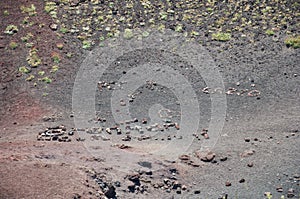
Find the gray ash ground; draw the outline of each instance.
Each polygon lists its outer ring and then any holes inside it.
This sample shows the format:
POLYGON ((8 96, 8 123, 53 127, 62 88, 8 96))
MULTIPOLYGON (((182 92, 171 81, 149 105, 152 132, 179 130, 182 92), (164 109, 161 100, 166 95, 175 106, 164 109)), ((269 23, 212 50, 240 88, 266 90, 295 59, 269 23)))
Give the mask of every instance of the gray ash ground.
POLYGON ((0 93, 1 105, 0 114, 0 198, 248 198, 266 198, 269 193, 275 198, 299 198, 300 190, 299 180, 300 151, 299 144, 300 86, 300 51, 285 45, 285 39, 299 34, 299 3, 295 1, 249 1, 224 2, 208 1, 203 2, 189 1, 119 1, 115 3, 104 1, 71 1, 1 1, 1 29, 0 42, 1 64, 0 93), (192 67, 174 55, 149 49, 135 52, 120 58, 110 65, 108 71, 99 82, 99 89, 96 94, 97 115, 91 116, 90 121, 97 128, 83 129, 75 129, 71 107, 73 85, 77 70, 88 52, 98 45, 104 45, 103 39, 108 40, 126 28, 134 29, 145 27, 157 29, 168 28, 179 31, 203 45, 214 60, 223 77, 227 94, 227 112, 226 121, 221 136, 213 150, 206 153, 199 151, 199 147, 211 134, 205 130, 209 124, 210 100, 209 95, 215 91, 207 87, 192 67), (133 119, 137 118, 138 122, 119 124, 114 122, 109 101, 112 89, 118 89, 117 80, 132 67, 153 60, 166 65, 171 65, 187 78, 195 89, 201 108, 199 132, 191 132, 188 136, 195 138, 189 153, 184 151, 175 162, 146 155, 132 162, 128 161, 129 166, 134 165, 130 171, 125 172, 116 166, 127 163, 115 161, 111 166, 107 159, 112 151, 133 154, 148 154, 140 151, 134 151, 137 144, 144 146, 150 143, 166 143, 178 138, 173 136, 176 132, 175 123, 180 125, 179 116, 180 107, 171 91, 153 82, 146 82, 138 91, 129 104, 133 119), (36 68, 30 67, 26 61, 30 49, 20 40, 30 32, 33 36, 28 43, 39 49, 38 54, 42 59, 42 64, 36 68), (231 39, 225 43, 213 39, 212 34, 219 32, 231 33, 231 39), (141 137, 152 135, 146 128, 154 123, 158 123, 164 130, 152 137, 141 137), (51 57, 53 52, 60 55, 59 70, 55 73, 50 72, 54 63, 51 57), (36 5, 36 15, 32 16, 20 10, 21 5, 29 6, 36 5), (91 153, 86 146, 89 141, 97 146, 108 146, 101 149, 102 153, 91 153), (20 30, 11 36, 4 33, 6 27, 11 24, 17 25, 20 30), (54 81, 50 84, 40 81, 38 71, 42 71, 54 81), (30 74, 22 74, 17 70, 23 65, 32 70, 30 74), (10 41, 15 41, 20 45, 14 50, 9 47, 10 41), (148 117, 156 114, 160 109, 167 110, 159 117, 148 117), (44 10, 46 4, 53 5, 53 10, 48 13, 44 10), (37 77, 32 81, 24 81, 32 74, 37 77), (92 45, 86 50, 81 47, 87 43, 92 45), (57 43, 63 44, 62 51, 57 48, 57 43), (25 17, 32 23, 23 24, 25 17), (173 59, 163 59, 164 55, 173 59), (171 123, 171 128, 164 128, 171 123))

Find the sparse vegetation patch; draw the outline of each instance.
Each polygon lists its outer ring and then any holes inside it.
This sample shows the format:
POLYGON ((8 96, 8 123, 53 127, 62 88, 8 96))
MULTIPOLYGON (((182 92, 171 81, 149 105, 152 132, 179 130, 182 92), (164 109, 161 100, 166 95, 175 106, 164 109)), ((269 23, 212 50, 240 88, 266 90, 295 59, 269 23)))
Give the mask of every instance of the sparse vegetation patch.
POLYGON ((16 42, 12 41, 9 43, 9 47, 13 50, 17 48, 18 46, 18 44, 16 42))
POLYGON ((14 25, 8 25, 5 30, 4 33, 11 35, 12 35, 18 32, 18 27, 14 25))
POLYGON ((36 14, 36 8, 34 4, 32 4, 28 7, 22 5, 20 8, 23 14, 24 13, 28 13, 29 16, 35 16, 36 14))
POLYGON ((225 42, 230 40, 231 38, 231 34, 229 33, 220 32, 216 33, 213 33, 212 35, 212 39, 215 40, 225 42))
POLYGON ((34 68, 35 67, 39 66, 42 62, 37 53, 39 51, 35 48, 32 48, 29 52, 29 57, 28 55, 27 61, 30 66, 34 68))
POLYGON ((294 37, 290 37, 285 40, 285 44, 289 47, 292 47, 296 49, 296 48, 300 48, 300 35, 294 37))

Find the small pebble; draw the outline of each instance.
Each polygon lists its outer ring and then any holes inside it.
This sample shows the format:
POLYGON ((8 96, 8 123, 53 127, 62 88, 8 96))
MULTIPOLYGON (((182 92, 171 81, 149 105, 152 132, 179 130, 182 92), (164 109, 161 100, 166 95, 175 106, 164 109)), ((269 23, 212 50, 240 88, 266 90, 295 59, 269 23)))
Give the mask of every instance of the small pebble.
POLYGON ((181 191, 179 187, 176 191, 177 194, 181 194, 181 191))
POLYGON ((232 185, 231 182, 227 181, 226 180, 225 186, 227 186, 227 187, 232 185))
POLYGON ((50 26, 49 26, 51 30, 55 30, 53 31, 57 30, 58 26, 57 24, 50 24, 50 26))
POLYGON ((294 191, 295 190, 291 188, 288 190, 287 197, 290 198, 291 198, 295 196, 294 191))
POLYGON ((109 134, 111 134, 111 129, 110 128, 106 128, 106 132, 109 134))
POLYGON ((280 186, 279 186, 275 189, 279 192, 283 192, 283 188, 280 186))
POLYGON ((126 104, 124 100, 121 100, 120 103, 121 106, 126 106, 126 104))
POLYGON ((253 165, 253 162, 251 162, 246 165, 249 167, 253 167, 254 163, 253 165))
POLYGON ((224 157, 222 157, 221 156, 220 161, 226 161, 228 159, 225 155, 224 157))

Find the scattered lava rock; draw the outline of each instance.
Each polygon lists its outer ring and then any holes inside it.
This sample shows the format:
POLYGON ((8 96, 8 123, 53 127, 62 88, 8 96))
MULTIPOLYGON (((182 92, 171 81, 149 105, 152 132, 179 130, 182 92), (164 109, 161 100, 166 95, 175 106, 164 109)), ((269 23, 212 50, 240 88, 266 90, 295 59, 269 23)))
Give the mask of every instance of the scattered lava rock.
POLYGON ((147 124, 147 119, 145 118, 142 119, 142 124, 147 124))
POLYGON ((228 187, 232 185, 231 182, 227 181, 225 182, 225 186, 226 186, 228 187))
POLYGON ((250 97, 258 97, 260 95, 260 91, 256 90, 253 90, 249 91, 247 95, 250 97))
POLYGON ((110 183, 107 187, 107 189, 104 193, 106 197, 111 198, 116 198, 116 193, 115 189, 117 189, 111 184, 110 183))
POLYGON ((283 192, 283 188, 280 186, 279 186, 275 189, 279 192, 283 192))
POLYGON ((249 167, 253 167, 254 163, 253 165, 253 162, 251 162, 246 165, 249 167))
MULTIPOLYGON (((148 180, 147 177, 142 176, 143 173, 142 171, 140 175, 139 173, 127 175, 126 177, 130 182, 130 183, 127 187, 129 192, 136 193, 143 193, 147 191, 148 190, 148 186, 146 184, 142 184, 141 182, 146 183, 151 183, 151 180, 148 180)), ((151 170, 151 174, 152 176, 152 172, 151 170)))
POLYGON ((133 147, 123 144, 116 144, 116 146, 120 149, 128 149, 133 147))
POLYGON ((178 158, 183 161, 187 161, 190 160, 190 156, 188 155, 182 155, 178 158))
POLYGON ((139 186, 141 184, 140 181, 140 175, 138 174, 132 174, 127 176, 128 180, 129 180, 135 184, 135 185, 139 186))
POLYGON ((80 138, 76 138, 76 141, 81 142, 85 141, 85 138, 78 137, 80 138))
POLYGON ((117 187, 121 187, 121 182, 117 181, 113 183, 115 184, 114 185, 117 187))
MULTIPOLYGON (((116 195, 116 189, 113 184, 114 183, 107 182, 104 180, 105 178, 106 177, 101 174, 97 173, 94 171, 88 171, 88 172, 91 176, 91 177, 99 186, 101 190, 107 198, 111 198, 113 199, 117 198, 116 195)), ((117 186, 116 181, 114 184, 117 186)))
POLYGON ((59 126, 51 127, 46 128, 44 131, 43 131, 38 134, 37 139, 39 141, 53 141, 66 142, 70 142, 71 140, 68 136, 71 136, 74 135, 74 131, 73 128, 68 134, 66 127, 62 125, 59 126), (72 130, 72 133, 69 133, 71 132, 72 130), (67 136, 65 135, 69 135, 67 136))
POLYGON ((241 155, 241 157, 247 157, 252 155, 256 152, 255 151, 251 149, 249 150, 245 150, 241 155))
POLYGON ((201 134, 205 139, 209 139, 208 130, 209 129, 203 129, 201 134))
POLYGON ((220 161, 222 161, 223 162, 227 160, 229 158, 226 156, 222 157, 221 156, 220 161))
POLYGON ((214 153, 210 151, 206 152, 200 151, 196 151, 195 153, 196 155, 201 161, 206 162, 211 162, 215 157, 215 153, 214 153))
POLYGON ((291 198, 295 196, 294 191, 295 190, 291 188, 288 190, 287 197, 290 198, 291 198))

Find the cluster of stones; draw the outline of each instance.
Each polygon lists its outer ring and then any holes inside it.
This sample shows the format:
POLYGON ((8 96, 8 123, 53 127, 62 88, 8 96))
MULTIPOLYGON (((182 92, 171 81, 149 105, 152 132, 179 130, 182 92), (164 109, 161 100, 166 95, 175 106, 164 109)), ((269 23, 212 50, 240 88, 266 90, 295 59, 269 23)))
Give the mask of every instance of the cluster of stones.
POLYGON ((105 181, 102 177, 95 174, 91 176, 98 185, 100 187, 101 191, 100 190, 100 195, 103 195, 108 198, 116 198, 116 187, 120 187, 121 186, 120 182, 110 183, 105 181))
POLYGON ((115 89, 111 86, 116 84, 114 83, 116 82, 107 82, 102 81, 98 82, 98 87, 99 91, 102 91, 104 88, 110 90, 112 90, 115 89))
POLYGON ((177 193, 177 194, 181 194, 183 190, 184 191, 188 191, 188 187, 185 185, 179 182, 176 176, 177 173, 178 175, 178 171, 176 169, 172 168, 173 169, 169 169, 169 171, 171 175, 160 180, 154 182, 153 177, 153 173, 150 169, 144 170, 139 171, 138 173, 134 173, 126 176, 126 179, 130 180, 129 181, 129 183, 127 187, 127 191, 134 193, 142 193, 150 191, 150 187, 154 187, 152 188, 157 189, 163 190, 169 193, 173 191, 177 193))
POLYGON ((175 179, 177 178, 165 178, 164 177, 163 182, 155 184, 154 183, 154 188, 159 188, 164 190, 169 193, 172 191, 174 191, 178 194, 181 194, 183 190, 184 191, 187 191, 187 186, 181 183, 177 180, 175 179))
MULTIPOLYGON (((115 135, 123 135, 122 139, 120 140, 125 141, 130 141, 134 139, 140 141, 151 139, 154 138, 152 139, 158 140, 158 138, 154 136, 148 135, 145 134, 145 131, 152 132, 163 132, 169 130, 173 128, 174 129, 179 130, 180 128, 179 124, 171 121, 172 120, 165 120, 163 124, 159 124, 157 123, 150 125, 145 126, 148 122, 147 118, 142 118, 140 122, 137 118, 134 118, 134 119, 122 122, 121 123, 114 126, 105 128, 101 127, 97 127, 91 128, 86 129, 85 132, 89 134, 99 134, 97 135, 93 135, 91 138, 94 140, 99 140, 100 138, 104 141, 106 141, 110 140, 110 138, 105 136, 105 134, 101 134, 104 132, 110 136, 115 135), (138 137, 137 135, 133 135, 132 132, 138 133, 138 137), (142 125, 137 125, 138 122, 142 123, 140 124, 142 125)), ((106 118, 104 118, 99 117, 95 120, 101 122, 106 122, 106 118)), ((172 136, 170 135, 168 135, 166 139, 171 141, 172 136)), ((176 138, 176 135, 173 136, 176 138)), ((180 139, 179 136, 178 139, 180 139)), ((164 140, 164 138, 161 139, 164 140)))
POLYGON ((43 131, 38 134, 37 139, 39 141, 50 141, 67 142, 71 142, 71 140, 70 136, 72 136, 74 135, 74 131, 73 129, 68 132, 67 131, 66 127, 62 125, 58 126, 52 127, 50 127, 47 128, 43 131))

